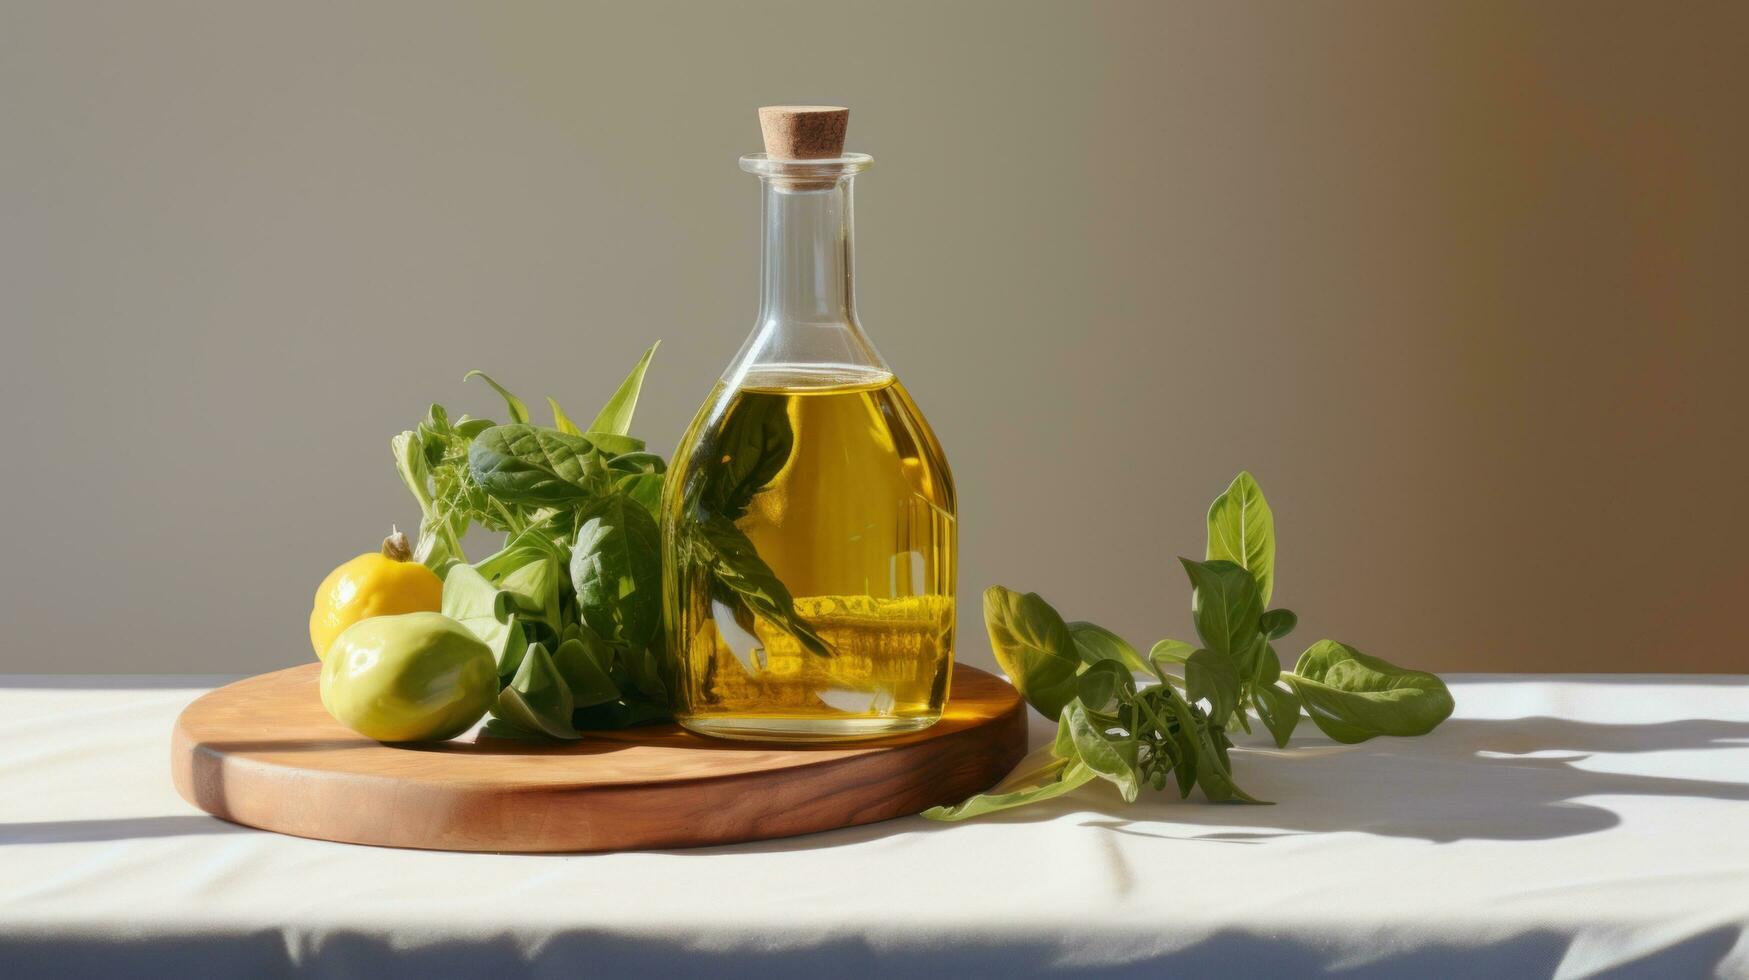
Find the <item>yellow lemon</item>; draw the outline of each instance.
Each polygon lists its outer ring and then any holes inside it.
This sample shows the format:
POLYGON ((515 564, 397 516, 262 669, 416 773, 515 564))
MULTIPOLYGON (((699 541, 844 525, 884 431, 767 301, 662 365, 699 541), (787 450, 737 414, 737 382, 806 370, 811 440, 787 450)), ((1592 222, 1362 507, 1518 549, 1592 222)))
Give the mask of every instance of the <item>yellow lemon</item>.
POLYGON ((310 638, 318 659, 322 659, 337 636, 353 624, 369 618, 418 612, 437 612, 441 608, 442 582, 429 568, 412 560, 405 536, 397 531, 384 540, 382 552, 361 555, 341 565, 327 576, 317 591, 310 619, 310 638))

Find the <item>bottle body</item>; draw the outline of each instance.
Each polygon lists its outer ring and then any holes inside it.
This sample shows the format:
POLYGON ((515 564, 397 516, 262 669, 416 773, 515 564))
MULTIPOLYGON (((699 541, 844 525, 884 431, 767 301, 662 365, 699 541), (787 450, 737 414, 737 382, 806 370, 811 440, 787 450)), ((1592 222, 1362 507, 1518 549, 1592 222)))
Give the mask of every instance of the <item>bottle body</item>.
POLYGON ((867 737, 921 729, 937 721, 949 691, 955 622, 954 597, 957 532, 953 486, 939 444, 906 392, 890 373, 829 371, 779 366, 750 371, 737 387, 720 383, 677 450, 663 510, 669 624, 678 720, 695 731, 727 737, 799 740, 867 737), (713 522, 729 522, 789 597, 793 614, 763 609, 721 583, 722 548, 694 547, 688 539, 713 522), (720 497, 712 495, 726 471, 758 473, 742 505, 721 514, 720 497), (797 635, 796 619, 821 641, 812 645, 797 635), (764 461, 748 461, 750 451, 769 454, 764 461))
POLYGON ((955 628, 957 514, 952 479, 939 443, 914 403, 861 330, 855 311, 851 178, 870 164, 865 155, 801 161, 748 156, 741 165, 762 178, 764 203, 761 304, 754 330, 695 418, 674 454, 663 496, 664 607, 675 718, 694 731, 722 737, 794 741, 855 739, 918 730, 936 722, 949 693, 955 628))

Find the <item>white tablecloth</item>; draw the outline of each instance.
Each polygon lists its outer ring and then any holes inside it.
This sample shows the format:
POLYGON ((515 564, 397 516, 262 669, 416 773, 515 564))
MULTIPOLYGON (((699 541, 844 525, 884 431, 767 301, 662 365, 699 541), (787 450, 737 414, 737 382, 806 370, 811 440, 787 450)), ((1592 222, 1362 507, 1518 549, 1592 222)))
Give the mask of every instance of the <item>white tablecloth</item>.
POLYGON ((951 826, 913 818, 801 838, 703 850, 583 856, 505 856, 386 850, 289 838, 224 824, 182 803, 168 782, 168 738, 175 713, 215 679, 0 678, 0 976, 269 976, 306 972, 351 976, 537 975, 561 978, 658 972, 742 976, 1094 975, 1589 976, 1749 976, 1749 678, 1460 676, 1453 678, 1457 714, 1431 737, 1335 746, 1304 724, 1297 745, 1284 753, 1249 739, 1233 760, 1243 786, 1274 807, 1216 806, 1161 793, 1127 808, 1103 785, 1051 803, 951 826))

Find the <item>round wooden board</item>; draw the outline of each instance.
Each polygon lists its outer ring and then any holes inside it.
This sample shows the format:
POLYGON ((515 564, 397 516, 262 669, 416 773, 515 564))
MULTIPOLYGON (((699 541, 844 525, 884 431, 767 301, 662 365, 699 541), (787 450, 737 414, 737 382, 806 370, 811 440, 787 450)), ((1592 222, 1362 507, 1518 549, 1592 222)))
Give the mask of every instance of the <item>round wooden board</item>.
POLYGON ((241 824, 297 836, 363 844, 447 850, 513 852, 598 851, 711 845, 789 836, 884 820, 959 800, 988 788, 1010 771, 1026 751, 1024 704, 1010 685, 974 667, 956 666, 943 719, 923 733, 822 747, 712 740, 669 725, 596 733, 574 743, 531 743, 465 735, 451 742, 393 746, 360 737, 330 718, 319 701, 319 664, 312 663, 239 681, 204 695, 183 711, 175 725, 172 766, 175 785, 185 799, 211 814, 241 824))

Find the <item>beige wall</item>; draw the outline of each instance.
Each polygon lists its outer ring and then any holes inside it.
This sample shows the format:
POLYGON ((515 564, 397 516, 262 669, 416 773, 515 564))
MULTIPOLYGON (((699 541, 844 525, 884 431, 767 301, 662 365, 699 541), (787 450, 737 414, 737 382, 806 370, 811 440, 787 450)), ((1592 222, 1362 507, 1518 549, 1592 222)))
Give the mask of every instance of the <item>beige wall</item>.
MULTIPOLYGON (((962 490, 963 599, 994 582, 1041 591, 1072 616, 1101 620, 1141 641, 1189 633, 1186 586, 1172 556, 1200 553, 1202 508, 1241 466, 1257 472, 1281 523, 1280 601, 1302 611, 1304 641, 1330 634, 1399 661, 1449 670, 1749 670, 1745 434, 1748 4, 941 4, 28 3, 0 0, 0 408, 6 420, 0 671, 244 671, 303 660, 309 594, 324 572, 417 513, 393 476, 386 443, 430 402, 493 411, 488 391, 458 383, 473 366, 586 411, 652 338, 664 338, 639 427, 666 451, 742 338, 754 306, 757 189, 734 158, 758 146, 753 107, 776 101, 836 101, 853 107, 850 145, 878 158, 858 197, 864 322, 940 431, 962 490)), ((968 661, 990 662, 974 614, 960 634, 968 661)))

